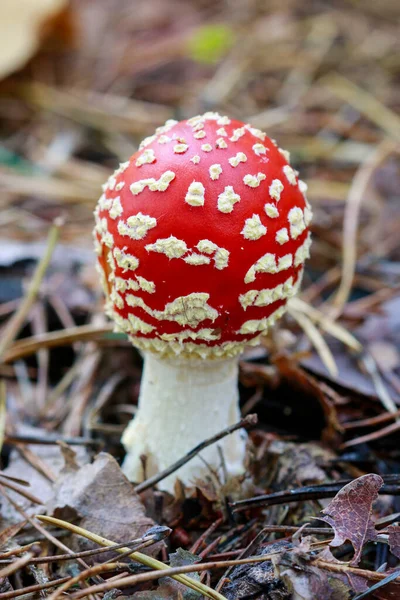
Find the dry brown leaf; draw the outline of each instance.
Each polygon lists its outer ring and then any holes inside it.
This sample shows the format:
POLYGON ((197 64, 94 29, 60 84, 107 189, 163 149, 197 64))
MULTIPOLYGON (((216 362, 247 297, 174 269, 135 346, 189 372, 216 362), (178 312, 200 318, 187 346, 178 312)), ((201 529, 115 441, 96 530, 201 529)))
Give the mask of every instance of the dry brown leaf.
POLYGON ((277 556, 272 558, 272 562, 275 568, 275 571, 283 581, 290 592, 290 596, 291 600, 348 600, 349 596, 350 586, 348 582, 338 575, 312 565, 310 561, 311 555, 311 548, 312 538, 306 537, 294 545, 291 551, 284 552, 277 556))
POLYGON ((319 518, 328 523, 334 529, 335 537, 329 546, 334 547, 341 546, 347 540, 351 541, 355 551, 354 556, 350 564, 358 564, 364 544, 376 539, 377 535, 371 515, 373 502, 377 499, 379 490, 383 483, 382 477, 375 474, 368 474, 354 480, 342 488, 322 512, 324 516, 319 518))
MULTIPOLYGON (((149 529, 155 525, 154 521, 145 515, 144 508, 132 485, 123 474, 117 462, 110 454, 100 453, 92 464, 85 465, 78 470, 67 470, 56 483, 54 489, 55 493, 54 497, 47 505, 48 514, 68 520, 73 516, 81 517, 80 526, 103 537, 111 539, 116 542, 127 542, 141 536, 149 529)), ((79 547, 85 549, 92 547, 90 542, 79 539, 79 547)))
POLYGON ((400 558, 400 526, 398 525, 391 525, 386 529, 388 529, 389 535, 389 539, 388 539, 391 552, 398 558, 400 558))
MULTIPOLYGON (((53 484, 49 478, 44 476, 42 466, 46 473, 51 472, 57 476, 65 466, 65 460, 58 445, 38 444, 20 444, 18 449, 12 450, 7 468, 2 472, 3 476, 15 479, 24 480, 28 486, 27 490, 41 501, 44 505, 53 497, 53 484)), ((38 513, 38 506, 33 504, 29 499, 9 490, 9 495, 29 516, 38 513)), ((2 502, 2 518, 12 523, 19 523, 22 515, 3 497, 2 502)), ((42 429, 32 427, 27 425, 17 427, 16 433, 22 436, 27 435, 46 438, 47 432, 42 429)), ((87 462, 87 449, 83 446, 77 446, 75 450, 80 464, 87 462)))
POLYGON ((43 25, 63 9, 67 4, 67 0, 1 0, 0 7, 0 31, 1 43, 0 66, 0 77, 2 78, 22 67, 33 55, 38 48, 40 43, 43 25))

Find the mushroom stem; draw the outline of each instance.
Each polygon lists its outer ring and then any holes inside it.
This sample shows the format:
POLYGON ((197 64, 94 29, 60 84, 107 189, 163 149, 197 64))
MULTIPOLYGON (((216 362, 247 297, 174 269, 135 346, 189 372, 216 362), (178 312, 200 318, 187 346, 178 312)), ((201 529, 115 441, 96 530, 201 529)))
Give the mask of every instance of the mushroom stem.
MULTIPOLYGON (((138 482, 167 468, 206 438, 237 422, 240 418, 238 402, 238 357, 222 360, 205 360, 163 359, 151 353, 145 353, 138 412, 125 431, 122 440, 127 453, 122 469, 130 480, 138 482), (145 474, 141 458, 146 455, 145 474)), ((247 436, 244 430, 236 431, 219 442, 206 448, 197 456, 160 482, 159 488, 172 492, 177 478, 190 487, 197 478, 204 478, 210 471, 206 464, 221 473, 221 457, 218 451, 218 444, 222 449, 226 471, 230 476, 244 472, 244 459, 247 436)))

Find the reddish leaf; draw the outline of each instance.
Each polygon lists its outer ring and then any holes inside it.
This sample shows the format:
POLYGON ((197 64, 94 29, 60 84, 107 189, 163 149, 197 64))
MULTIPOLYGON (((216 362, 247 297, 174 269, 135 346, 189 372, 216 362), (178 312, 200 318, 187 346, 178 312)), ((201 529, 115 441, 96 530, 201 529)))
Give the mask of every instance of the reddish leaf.
POLYGON ((325 516, 320 518, 334 528, 335 536, 330 545, 334 547, 342 545, 347 539, 352 543, 355 553, 351 564, 358 564, 360 559, 363 546, 366 542, 376 539, 376 532, 371 515, 373 502, 377 499, 378 492, 383 483, 382 477, 375 474, 367 474, 351 482, 342 488, 330 503, 322 512, 325 516))
POLYGON ((398 558, 400 558, 400 526, 398 525, 392 525, 387 528, 387 529, 389 533, 389 544, 391 552, 398 558))

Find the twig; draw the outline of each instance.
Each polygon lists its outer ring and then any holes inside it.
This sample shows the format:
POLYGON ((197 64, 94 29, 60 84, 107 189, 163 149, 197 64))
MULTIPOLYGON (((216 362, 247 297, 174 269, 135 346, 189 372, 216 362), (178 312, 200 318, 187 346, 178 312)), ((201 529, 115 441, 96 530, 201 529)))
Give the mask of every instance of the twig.
POLYGON ((343 424, 342 426, 345 431, 358 428, 369 427, 373 426, 393 420, 396 417, 400 417, 400 409, 395 413, 385 412, 377 416, 348 422, 343 424))
MULTIPOLYGON (((61 554, 50 556, 43 556, 31 558, 28 564, 46 564, 50 562, 56 562, 70 560, 112 552, 118 549, 129 547, 131 552, 134 550, 131 546, 144 544, 149 545, 152 543, 157 543, 169 535, 171 531, 170 527, 160 526, 156 528, 158 529, 157 536, 149 534, 150 530, 140 538, 118 544, 117 544, 110 549, 109 547, 101 547, 76 553, 66 554, 61 554)), ((0 564, 2 561, 2 555, 0 555, 0 564)))
MULTIPOLYGON (((119 589, 132 586, 141 583, 161 578, 167 576, 177 579, 177 575, 182 575, 188 573, 200 572, 212 569, 249 564, 260 563, 269 561, 274 556, 281 553, 277 552, 266 555, 251 557, 244 559, 230 560, 215 562, 200 563, 150 572, 126 577, 120 581, 106 582, 103 584, 95 585, 71 595, 74 600, 85 597, 89 593, 101 592, 116 588, 119 589)), ((0 600, 3 598, 0 594, 0 600)), ((219 594, 219 597, 224 597, 219 594)), ((191 580, 194 582, 197 580, 191 580)))
POLYGON ((31 502, 38 505, 44 505, 43 501, 38 498, 26 490, 22 488, 0 474, 0 480, 1 484, 27 499, 31 502))
MULTIPOLYGON (((231 508, 235 511, 239 511, 260 506, 270 506, 280 504, 310 500, 316 500, 335 496, 339 490, 352 480, 343 480, 335 482, 310 486, 306 486, 291 490, 287 490, 259 496, 230 503, 231 508)), ((400 475, 396 474, 392 476, 383 476, 384 484, 379 491, 380 494, 400 495, 400 488, 398 482, 400 475)))
POLYGON ((5 443, 24 444, 53 445, 63 442, 71 446, 75 445, 102 446, 103 442, 85 437, 76 436, 76 437, 65 436, 58 434, 46 433, 45 436, 30 434, 31 435, 17 434, 6 435, 5 443))
POLYGON ((223 520, 224 519, 220 518, 213 522, 199 537, 190 549, 191 554, 197 554, 198 551, 201 547, 208 536, 209 536, 222 524, 223 520))
POLYGON ((28 564, 33 555, 32 553, 28 552, 22 557, 13 562, 7 566, 0 570, 0 580, 11 575, 28 564))
POLYGON ((245 417, 235 424, 232 425, 221 431, 217 434, 205 440, 199 444, 180 459, 166 469, 143 482, 135 486, 135 492, 140 493, 152 487, 185 464, 191 460, 195 456, 204 449, 237 430, 241 428, 246 428, 254 426, 257 422, 258 418, 256 414, 250 414, 245 417))
POLYGON ((34 273, 29 287, 25 296, 14 315, 10 319, 2 334, 2 338, 0 342, 0 360, 3 359, 5 352, 16 337, 21 329, 27 316, 37 297, 42 280, 49 265, 54 250, 58 240, 60 229, 63 224, 63 219, 57 218, 54 222, 49 232, 47 242, 47 248, 42 258, 38 264, 34 273))
MULTIPOLYGON (((7 493, 4 489, 0 483, 0 490, 2 493, 18 512, 38 531, 47 539, 51 542, 56 546, 69 553, 73 554, 73 551, 48 532, 41 524, 36 522, 34 518, 28 515, 7 493)), ((88 568, 88 566, 82 559, 78 558, 78 562, 85 568, 88 568)))
POLYGON ((362 600, 380 589, 398 578, 400 574, 400 570, 397 570, 392 573, 363 592, 354 597, 353 600, 362 600))
MULTIPOLYGON (((124 563, 112 562, 102 564, 94 565, 76 575, 76 576, 70 578, 53 592, 49 597, 48 595, 48 600, 55 600, 72 586, 82 581, 101 573, 108 572, 114 570, 118 568, 125 568, 126 566, 124 563)), ((89 594, 85 594, 85 596, 89 594)))
MULTIPOLYGON (((115 543, 105 538, 69 523, 52 517, 38 515, 36 519, 56 525, 93 541, 101 546, 114 547, 115 543)), ((226 598, 203 584, 183 575, 171 575, 172 577, 186 586, 206 596, 215 600, 226 600, 226 598)), ((170 574, 171 568, 156 559, 139 552, 131 552, 130 558, 144 565, 159 571, 166 571, 170 574)), ((124 554, 129 548, 122 548, 117 552, 124 554)))
MULTIPOLYGON (((369 570, 353 567, 343 564, 336 563, 324 561, 317 558, 312 564, 323 569, 338 573, 351 573, 358 576, 368 579, 370 581, 381 581, 387 578, 384 573, 369 571, 369 570)), ((395 580, 400 580, 399 574, 398 572, 395 580)))
MULTIPOLYGON (((56 600, 59 596, 73 585, 80 582, 81 580, 92 576, 97 573, 110 570, 111 566, 113 570, 119 563, 115 563, 115 559, 110 559, 100 564, 95 565, 84 572, 82 572, 65 583, 51 594, 48 600, 56 600)), ((135 550, 136 552, 164 539, 171 531, 168 527, 156 526, 148 531, 143 537, 135 541, 140 542, 135 550), (149 533, 154 530, 153 534, 149 533)), ((128 557, 132 554, 132 547, 125 551, 127 552, 122 553, 120 558, 122 559, 128 557)), ((110 551, 110 548, 104 548, 105 551, 110 551)), ((115 551, 116 547, 113 547, 111 551, 115 551)))
POLYGON ((379 439, 388 435, 392 434, 400 429, 400 422, 397 420, 396 422, 389 425, 379 430, 353 439, 343 443, 340 447, 342 449, 358 445, 364 443, 379 439))
POLYGON ((70 576, 51 581, 41 584, 37 584, 19 589, 6 592, 0 593, 0 600, 7 600, 28 594, 40 591, 57 586, 66 582, 72 578, 70 576))

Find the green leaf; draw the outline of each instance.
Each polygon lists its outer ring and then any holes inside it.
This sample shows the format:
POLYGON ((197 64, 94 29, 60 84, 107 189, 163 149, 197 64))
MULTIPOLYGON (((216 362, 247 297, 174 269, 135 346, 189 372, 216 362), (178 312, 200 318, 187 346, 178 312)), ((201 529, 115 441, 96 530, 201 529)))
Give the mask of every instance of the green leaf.
POLYGON ((200 63, 211 64, 218 62, 232 46, 234 42, 234 33, 228 26, 220 24, 214 24, 210 25, 205 25, 197 29, 189 42, 189 57, 200 63))

